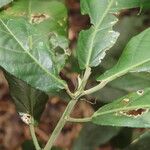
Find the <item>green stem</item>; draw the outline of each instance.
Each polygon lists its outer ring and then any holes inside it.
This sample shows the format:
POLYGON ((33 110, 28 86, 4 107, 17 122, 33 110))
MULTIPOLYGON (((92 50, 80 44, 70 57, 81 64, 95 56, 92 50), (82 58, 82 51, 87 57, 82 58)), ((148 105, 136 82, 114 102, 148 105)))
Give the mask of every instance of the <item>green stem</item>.
POLYGON ((45 150, 51 150, 52 147, 56 139, 59 135, 62 129, 65 125, 67 121, 67 119, 70 115, 75 105, 86 85, 88 79, 91 73, 91 68, 87 68, 84 74, 84 77, 83 77, 81 85, 79 86, 77 92, 73 93, 72 94, 67 86, 66 89, 66 90, 68 94, 69 94, 72 99, 67 106, 63 114, 54 130, 44 149, 45 150))
POLYGON ((35 133, 34 125, 32 124, 29 125, 31 135, 33 140, 33 142, 35 146, 36 150, 41 150, 41 148, 39 144, 36 136, 35 133))
POLYGON ((92 68, 88 67, 86 69, 83 77, 81 86, 84 91, 84 89, 85 87, 89 78, 91 74, 91 69, 92 68))
POLYGON ((91 94, 103 88, 108 82, 109 81, 102 81, 101 83, 94 87, 83 92, 82 95, 82 96, 91 94))
POLYGON ((74 107, 77 102, 77 100, 74 100, 74 99, 70 101, 65 110, 57 125, 54 130, 44 149, 45 150, 51 150, 52 147, 56 139, 60 133, 62 129, 65 125, 67 121, 66 118, 68 118, 68 117, 71 113, 74 107))
POLYGON ((89 67, 87 68, 86 69, 84 75, 82 79, 82 81, 74 95, 75 95, 75 98, 78 99, 79 99, 84 91, 86 85, 89 78, 91 74, 91 68, 89 67))
POLYGON ((69 117, 68 116, 67 121, 71 122, 80 123, 90 122, 92 118, 91 117, 85 118, 73 118, 69 117))

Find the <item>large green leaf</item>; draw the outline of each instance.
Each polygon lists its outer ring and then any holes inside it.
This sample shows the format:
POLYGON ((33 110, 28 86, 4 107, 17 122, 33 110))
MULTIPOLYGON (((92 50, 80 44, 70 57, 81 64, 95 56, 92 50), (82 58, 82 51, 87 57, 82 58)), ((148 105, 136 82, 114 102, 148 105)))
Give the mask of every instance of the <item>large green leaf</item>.
POLYGON ((149 117, 150 113, 149 108, 150 110, 150 88, 144 90, 140 90, 127 96, 126 96, 115 101, 102 107, 97 111, 94 114, 92 118, 92 122, 101 125, 122 126, 133 127, 142 127, 146 128, 150 127, 150 121, 149 117))
POLYGON ((4 70, 4 74, 8 82, 10 91, 10 94, 16 106, 18 112, 24 122, 28 124, 31 123, 31 118, 35 119, 33 123, 37 123, 40 119, 42 113, 43 113, 45 106, 46 103, 48 99, 48 97, 44 92, 37 90, 33 88, 23 81, 20 80, 11 75, 5 71, 4 70))
POLYGON ((100 100, 102 102, 106 103, 116 99, 125 95, 131 92, 137 91, 139 89, 149 88, 150 86, 150 74, 148 73, 131 73, 127 74, 121 78, 119 78, 111 82, 102 89, 90 95, 91 98, 95 98, 96 100, 100 100))
POLYGON ((51 48, 56 56, 54 60, 56 61, 55 65, 57 68, 59 73, 64 66, 68 55, 69 55, 68 50, 68 46, 69 46, 67 38, 67 26, 68 28, 67 21, 67 10, 63 3, 55 0, 28 0, 17 0, 19 1, 14 1, 13 5, 9 6, 9 9, 5 10, 2 11, 0 15, 1 15, 1 18, 14 18, 19 17, 24 18, 38 29, 38 31, 45 35, 43 36, 48 39, 50 44, 51 48), (58 50, 62 51, 60 54, 58 50))
POLYGON ((117 22, 117 18, 110 13, 113 13, 118 11, 118 10, 126 8, 139 7, 143 4, 149 4, 148 0, 142 2, 139 0, 134 0, 130 1, 130 0, 125 1, 121 0, 81 0, 81 6, 82 14, 88 14, 90 17, 92 25, 90 29, 85 31, 81 31, 79 37, 77 47, 77 52, 79 64, 81 69, 84 69, 89 67, 93 67, 99 65, 101 61, 104 57, 106 53, 106 51, 110 49, 115 43, 119 35, 119 33, 112 30, 113 25, 117 22))
POLYGON ((128 93, 131 92, 133 92, 139 89, 149 88, 150 86, 150 74, 148 73, 130 73, 126 75, 121 78, 119 78, 113 81, 109 84, 112 88, 122 90, 128 93))
POLYGON ((0 8, 12 2, 14 0, 0 0, 0 8))
POLYGON ((76 140, 73 146, 73 150, 93 150, 100 145, 104 144, 109 141, 112 137, 116 136, 120 130, 119 128, 111 127, 105 127, 99 126, 92 124, 85 124, 85 125, 81 131, 78 138, 76 140), (90 137, 89 135, 90 133, 90 137))
POLYGON ((111 81, 118 77, 127 73, 128 72, 132 72, 139 71, 137 72, 144 71, 150 71, 150 66, 149 68, 150 60, 150 50, 149 52, 150 46, 150 28, 148 28, 148 29, 144 31, 140 34, 132 38, 127 45, 117 64, 112 68, 102 75, 96 80, 100 81, 103 80, 107 81, 111 81))
POLYGON ((23 80, 25 81, 32 86, 38 89, 40 89, 46 92, 50 92, 62 89, 64 88, 65 84, 59 77, 55 67, 55 65, 53 61, 53 53, 49 48, 48 44, 46 43, 45 39, 37 30, 37 29, 23 19, 10 19, 6 20, 0 20, 0 66, 1 66, 7 71, 18 78, 23 80))
POLYGON ((79 64, 81 69, 84 69, 88 67, 91 67, 99 65, 99 64, 104 57, 107 50, 113 46, 117 39, 119 35, 119 33, 114 31, 112 31, 112 26, 117 22, 117 18, 111 14, 110 15, 110 10, 112 7, 114 3, 114 0, 109 1, 107 0, 81 0, 81 6, 82 14, 89 14, 91 21, 92 25, 90 29, 85 31, 82 31, 80 32, 77 46, 77 52, 79 64))

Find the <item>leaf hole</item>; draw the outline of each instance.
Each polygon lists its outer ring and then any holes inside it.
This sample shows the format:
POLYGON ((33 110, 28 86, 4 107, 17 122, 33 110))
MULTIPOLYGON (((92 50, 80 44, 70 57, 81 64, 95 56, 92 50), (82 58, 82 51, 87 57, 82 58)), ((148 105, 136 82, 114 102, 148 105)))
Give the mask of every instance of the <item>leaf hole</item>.
POLYGON ((150 110, 149 109, 145 109, 141 108, 139 109, 132 110, 126 111, 120 111, 119 113, 126 116, 130 117, 134 117, 135 118, 139 117, 145 113, 146 113, 150 110))
POLYGON ((19 114, 21 118, 22 121, 28 125, 31 123, 31 115, 30 115, 26 113, 19 112, 19 114))
POLYGON ((44 21, 45 19, 46 21, 49 17, 49 15, 42 13, 43 14, 39 13, 37 14, 33 14, 32 13, 30 22, 33 23, 38 24, 44 21))
POLYGON ((137 92, 138 96, 139 94, 140 96, 144 94, 144 90, 138 90, 137 92))

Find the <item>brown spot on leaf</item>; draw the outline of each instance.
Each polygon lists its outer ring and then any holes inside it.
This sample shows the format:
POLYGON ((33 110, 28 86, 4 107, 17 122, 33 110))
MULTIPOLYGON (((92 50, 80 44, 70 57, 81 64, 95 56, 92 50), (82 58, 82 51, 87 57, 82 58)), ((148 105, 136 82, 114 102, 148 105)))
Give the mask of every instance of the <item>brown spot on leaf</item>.
POLYGON ((40 13, 38 14, 32 14, 31 17, 31 21, 29 22, 38 24, 42 22, 43 22, 43 21, 48 19, 49 17, 49 15, 42 13, 43 14, 40 13))
POLYGON ((125 115, 131 117, 135 117, 136 118, 144 114, 145 113, 147 113, 149 109, 144 109, 140 108, 140 109, 131 110, 127 111, 120 111, 119 113, 123 115, 125 115))

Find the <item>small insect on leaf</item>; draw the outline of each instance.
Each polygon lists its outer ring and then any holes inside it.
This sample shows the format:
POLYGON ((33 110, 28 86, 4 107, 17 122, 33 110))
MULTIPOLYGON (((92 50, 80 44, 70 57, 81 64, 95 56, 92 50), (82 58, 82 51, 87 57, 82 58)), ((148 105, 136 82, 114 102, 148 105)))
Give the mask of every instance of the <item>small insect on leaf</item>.
POLYGON ((132 117, 136 118, 139 117, 145 113, 146 113, 150 110, 148 109, 144 109, 140 108, 140 109, 131 110, 127 111, 120 111, 119 113, 122 115, 129 116, 127 117, 132 117))
POLYGON ((30 115, 26 113, 19 112, 19 114, 21 118, 22 121, 28 125, 31 124, 31 115, 30 115))

